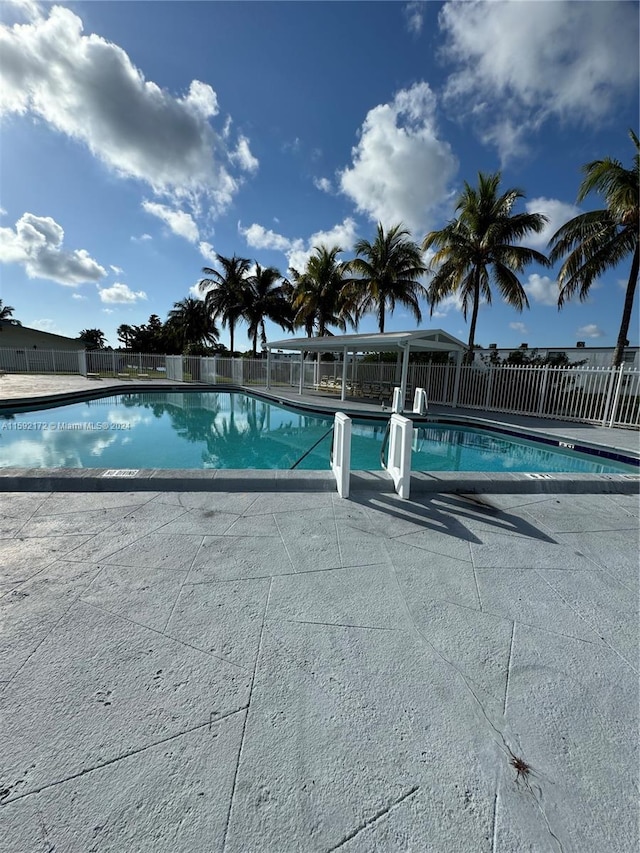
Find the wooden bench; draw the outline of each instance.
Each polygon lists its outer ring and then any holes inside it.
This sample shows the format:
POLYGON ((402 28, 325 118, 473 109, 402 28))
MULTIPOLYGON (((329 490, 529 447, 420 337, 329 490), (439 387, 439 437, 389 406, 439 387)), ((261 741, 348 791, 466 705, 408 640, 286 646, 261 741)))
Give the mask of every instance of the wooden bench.
POLYGON ((101 380, 101 377, 99 373, 89 373, 89 371, 86 375, 87 380, 88 379, 101 380))

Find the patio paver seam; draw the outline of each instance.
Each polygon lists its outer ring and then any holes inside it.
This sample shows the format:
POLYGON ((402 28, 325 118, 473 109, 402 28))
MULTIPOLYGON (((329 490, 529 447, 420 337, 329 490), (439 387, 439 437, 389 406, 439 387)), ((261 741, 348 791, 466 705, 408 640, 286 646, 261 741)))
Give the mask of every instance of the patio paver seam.
POLYGON ((202 535, 200 544, 194 554, 185 576, 183 579, 176 596, 173 606, 165 623, 162 633, 165 633, 172 618, 184 587, 194 566, 196 559, 204 544, 205 535, 202 535))
POLYGON ((156 634, 187 648, 205 655, 227 664, 248 673, 247 668, 228 659, 221 657, 201 648, 162 631, 158 629, 137 621, 123 614, 112 611, 88 601, 80 597, 79 600, 85 605, 103 613, 106 615, 120 619, 138 627, 156 634))
POLYGON ((638 674, 638 670, 624 656, 615 646, 608 642, 590 622, 562 596, 562 594, 542 575, 538 569, 533 569, 538 575, 552 590, 575 615, 584 622, 591 631, 599 638, 601 642, 614 652, 634 673, 638 674))
POLYGON ((337 844, 328 849, 326 853, 333 853, 355 838, 364 831, 389 814, 406 800, 415 794, 420 790, 420 786, 416 785, 385 808, 380 810, 370 819, 362 823, 354 830, 348 834, 337 844))
MULTIPOLYGON (((3 800, 0 807, 10 804, 81 777, 137 755, 200 729, 211 727, 210 717, 206 722, 197 724, 182 731, 127 752, 108 760, 58 780, 53 781, 31 790, 3 800)), ((245 710, 247 706, 243 706, 216 718, 213 722, 217 724, 245 710)))

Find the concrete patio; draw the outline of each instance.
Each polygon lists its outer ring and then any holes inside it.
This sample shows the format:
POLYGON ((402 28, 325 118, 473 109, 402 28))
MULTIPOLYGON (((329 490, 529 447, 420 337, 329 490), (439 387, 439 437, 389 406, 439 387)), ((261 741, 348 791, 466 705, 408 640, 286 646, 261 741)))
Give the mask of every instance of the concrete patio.
POLYGON ((388 493, 357 492, 347 502, 328 492, 234 492, 0 493, 0 849, 9 853, 135 851, 186 853, 433 851, 565 851, 604 853, 636 850, 638 845, 638 495, 494 494, 429 494, 405 502, 388 493))

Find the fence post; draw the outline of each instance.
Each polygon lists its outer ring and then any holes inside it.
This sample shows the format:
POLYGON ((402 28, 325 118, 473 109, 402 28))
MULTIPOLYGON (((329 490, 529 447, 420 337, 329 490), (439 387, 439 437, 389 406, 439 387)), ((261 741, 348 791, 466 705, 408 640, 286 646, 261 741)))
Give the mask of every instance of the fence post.
POLYGON ((457 358, 455 371, 454 386, 452 402, 452 408, 456 408, 457 406, 459 390, 461 371, 462 367, 461 362, 460 353, 457 353, 457 358))
POLYGON ((79 370, 80 374, 86 376, 87 372, 86 355, 86 350, 79 350, 78 352, 79 370))
POLYGON ((55 350, 51 349, 52 363, 52 369, 54 374, 56 374, 56 367, 55 354, 55 350))
POLYGON ((602 426, 606 428, 609 417, 610 405, 616 373, 616 367, 610 367, 610 376, 606 399, 602 419, 602 426))
POLYGON ((489 365, 489 370, 485 394, 484 409, 486 412, 490 407, 492 388, 494 371, 494 367, 491 365, 489 365))
POLYGON ((546 397, 546 392, 548 379, 548 375, 549 365, 544 365, 543 371, 543 375, 540 388, 538 401, 537 412, 537 416, 542 416, 545 401, 546 397))
POLYGON ((622 383, 625 365, 621 364, 619 368, 617 384, 610 411, 610 419, 608 424, 608 428, 612 428, 614 424, 622 383))

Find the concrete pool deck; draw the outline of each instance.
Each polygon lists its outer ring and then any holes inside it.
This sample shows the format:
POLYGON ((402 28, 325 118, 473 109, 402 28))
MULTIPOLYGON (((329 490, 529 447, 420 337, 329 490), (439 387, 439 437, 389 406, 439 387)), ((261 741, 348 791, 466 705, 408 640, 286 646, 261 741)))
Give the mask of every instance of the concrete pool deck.
POLYGON ((595 853, 638 849, 638 499, 631 495, 430 495, 404 502, 389 494, 361 492, 346 502, 329 493, 26 493, 0 495, 0 848, 8 853, 118 851, 259 853, 407 851, 516 853, 523 850, 595 853))
MULTIPOLYGON (((404 501, 363 477, 347 501, 310 476, 301 492, 294 481, 276 477, 262 490, 238 474, 231 488, 205 491, 154 489, 151 475, 140 491, 102 481, 104 490, 48 491, 47 473, 23 472, 35 491, 0 492, 0 849, 4 852, 290 853, 343 852, 519 853, 524 850, 621 853, 638 848, 638 483, 629 483, 635 494, 574 494, 572 480, 554 482, 558 492, 502 493, 487 480, 482 495, 432 492, 404 501)), ((584 425, 551 422, 565 434, 584 425)), ((71 376, 79 390, 100 383, 71 376)))

